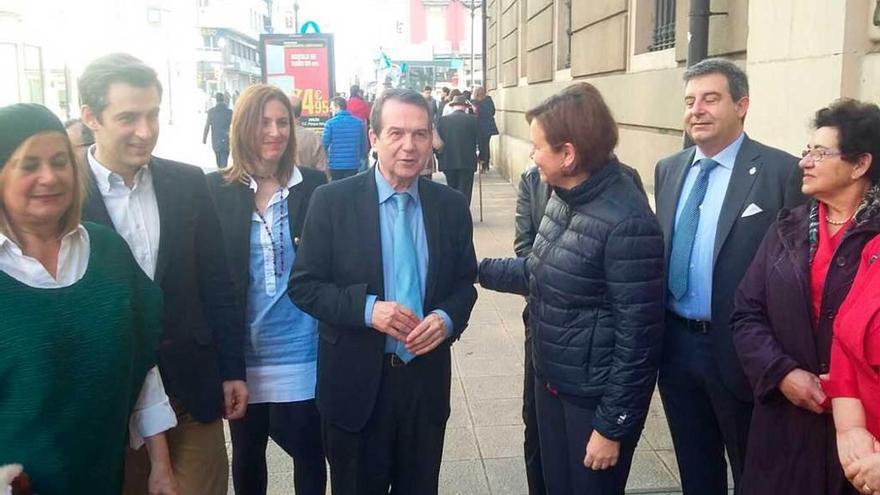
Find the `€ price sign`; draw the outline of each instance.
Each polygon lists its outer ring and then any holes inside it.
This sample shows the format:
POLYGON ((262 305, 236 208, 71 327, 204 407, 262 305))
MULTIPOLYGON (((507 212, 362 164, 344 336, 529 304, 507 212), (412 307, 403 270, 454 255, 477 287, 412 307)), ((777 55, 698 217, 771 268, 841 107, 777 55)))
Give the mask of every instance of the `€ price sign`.
POLYGON ((302 124, 306 127, 321 129, 330 116, 329 102, 334 95, 333 60, 333 40, 331 34, 301 34, 261 35, 262 66, 264 82, 278 87, 288 95, 296 96, 302 103, 302 124))

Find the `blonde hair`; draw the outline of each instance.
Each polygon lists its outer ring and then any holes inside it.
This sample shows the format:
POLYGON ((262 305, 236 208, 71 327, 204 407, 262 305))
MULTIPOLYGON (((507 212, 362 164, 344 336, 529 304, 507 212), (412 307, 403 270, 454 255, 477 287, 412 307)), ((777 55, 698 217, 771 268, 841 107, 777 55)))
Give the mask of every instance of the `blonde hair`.
POLYGON ((291 129, 286 149, 279 160, 276 178, 283 183, 287 181, 291 175, 296 157, 296 142, 293 130, 295 119, 288 97, 277 87, 265 84, 254 84, 245 89, 237 99, 230 128, 230 148, 233 164, 221 172, 227 182, 248 182, 251 174, 246 165, 260 162, 259 153, 263 111, 267 103, 274 100, 280 102, 287 110, 291 129))
MULTIPOLYGON (((76 157, 69 139, 66 133, 53 130, 41 132, 30 136, 20 144, 0 170, 0 192, 5 186, 4 173, 10 166, 16 166, 20 158, 21 151, 29 147, 34 138, 43 134, 52 133, 57 133, 63 136, 67 148, 69 165, 73 168, 74 184, 72 193, 73 197, 71 204, 59 220, 59 238, 74 230, 79 226, 81 219, 81 211, 86 195, 86 173, 76 157)), ((0 194, 0 233, 20 245, 12 224, 11 226, 0 194)))

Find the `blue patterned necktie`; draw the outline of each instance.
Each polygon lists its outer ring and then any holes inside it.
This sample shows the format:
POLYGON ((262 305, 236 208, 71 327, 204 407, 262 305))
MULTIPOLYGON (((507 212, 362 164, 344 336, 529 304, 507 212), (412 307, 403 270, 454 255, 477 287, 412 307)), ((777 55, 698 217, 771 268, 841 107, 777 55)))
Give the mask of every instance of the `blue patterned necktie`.
POLYGON ((668 290, 677 301, 684 296, 688 288, 688 279, 690 262, 700 217, 700 210, 709 185, 709 177, 712 170, 719 164, 714 160, 704 157, 700 162, 700 171, 674 228, 669 266, 668 290))
MULTIPOLYGON (((421 298, 421 284, 417 262, 417 255, 407 207, 410 201, 410 196, 405 193, 395 193, 394 197, 397 208, 397 215, 393 228, 393 240, 395 263, 394 269, 395 277, 395 301, 411 310, 421 320, 423 316, 423 306, 421 298)), ((415 356, 407 351, 404 344, 398 341, 394 352, 405 362, 408 362, 415 356)))

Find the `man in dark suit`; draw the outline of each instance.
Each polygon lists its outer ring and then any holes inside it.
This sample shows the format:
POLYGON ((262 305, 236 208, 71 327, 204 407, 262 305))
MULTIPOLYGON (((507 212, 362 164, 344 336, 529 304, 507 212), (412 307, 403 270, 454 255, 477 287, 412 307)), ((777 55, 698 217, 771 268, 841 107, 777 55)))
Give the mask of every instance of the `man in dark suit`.
POLYGON ((449 104, 453 109, 452 113, 439 119, 438 128, 438 133, 443 142, 443 148, 439 158, 439 170, 445 174, 449 186, 465 195, 469 207, 471 201, 473 185, 473 179, 476 169, 479 132, 477 116, 466 113, 468 104, 464 97, 458 95, 449 104))
MULTIPOLYGON (((236 419, 244 415, 248 397, 242 349, 244 332, 222 241, 219 222, 202 169, 151 156, 158 138, 161 86, 154 70, 128 54, 113 54, 99 58, 87 66, 79 81, 83 121, 95 134, 95 145, 85 152, 89 166, 88 195, 82 219, 104 224, 116 230, 126 241, 140 266, 164 291, 163 332, 157 353, 160 374, 177 416, 177 426, 166 433, 172 464, 182 494, 226 495, 228 480, 228 462, 221 418, 236 419)), ((125 494, 146 494, 148 469, 142 451, 128 451, 126 462, 125 494)))
POLYGON ((212 147, 215 153, 216 159, 216 164, 218 168, 226 168, 230 149, 229 132, 232 116, 232 110, 228 108, 225 94, 217 92, 215 96, 216 105, 208 111, 207 117, 203 133, 203 144, 206 143, 209 130, 211 131, 212 147))
POLYGON ((655 170, 655 195, 658 219, 665 234, 668 283, 667 326, 659 378, 659 386, 677 457, 684 493, 691 495, 727 494, 726 450, 736 486, 742 473, 753 396, 734 349, 728 321, 732 310, 735 290, 778 209, 804 201, 800 191, 801 175, 794 156, 751 140, 742 130, 749 104, 747 75, 733 63, 722 59, 707 59, 689 68, 686 72, 684 127, 696 145, 659 161, 655 170))
POLYGON ((376 166, 352 178, 317 189, 312 197, 289 289, 294 303, 319 320, 317 405, 322 417, 324 446, 330 465, 332 490, 335 495, 368 495, 394 493, 404 495, 437 494, 445 426, 450 410, 450 345, 465 329, 477 295, 473 285, 477 273, 470 214, 463 198, 445 186, 418 177, 431 153, 432 125, 426 100, 413 90, 389 89, 373 104, 370 138, 379 159, 376 166))

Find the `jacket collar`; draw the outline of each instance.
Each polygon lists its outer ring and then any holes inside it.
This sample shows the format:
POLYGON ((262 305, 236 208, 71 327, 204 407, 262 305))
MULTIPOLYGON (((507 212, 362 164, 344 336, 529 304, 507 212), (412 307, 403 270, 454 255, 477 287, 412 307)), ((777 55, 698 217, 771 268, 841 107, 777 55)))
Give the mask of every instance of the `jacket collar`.
POLYGON ((619 177, 620 171, 619 163, 616 158, 612 158, 598 169, 595 173, 582 183, 569 190, 564 189, 557 187, 552 187, 556 194, 566 203, 570 206, 574 206, 590 202, 601 194, 619 177))

